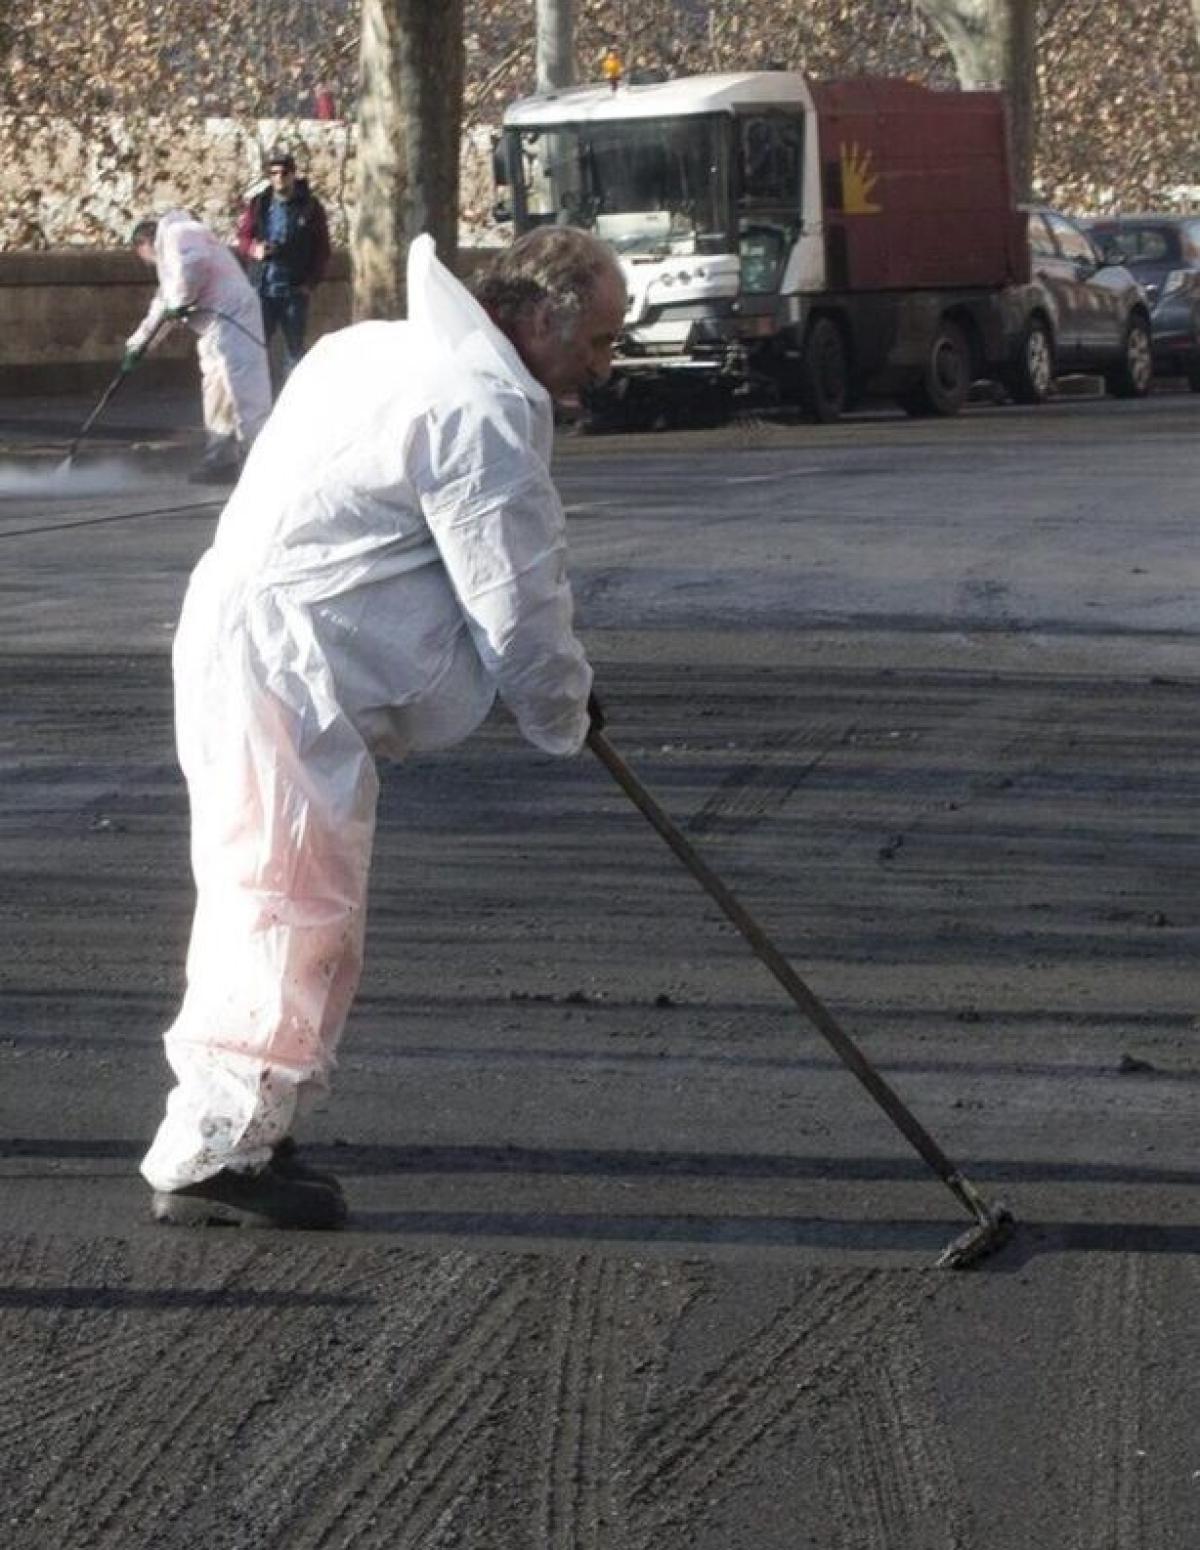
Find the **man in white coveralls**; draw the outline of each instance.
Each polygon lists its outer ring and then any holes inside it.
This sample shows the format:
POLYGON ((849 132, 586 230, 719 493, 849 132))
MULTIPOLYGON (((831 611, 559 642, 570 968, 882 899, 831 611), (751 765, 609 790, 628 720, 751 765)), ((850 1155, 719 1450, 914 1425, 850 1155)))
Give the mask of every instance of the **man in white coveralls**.
POLYGON ((430 237, 412 243, 408 268, 409 321, 363 323, 321 339, 292 373, 190 582, 174 647, 179 755, 189 786, 197 900, 182 1008, 164 1043, 177 1083, 141 1171, 153 1190, 154 1217, 169 1223, 337 1227, 347 1212, 337 1180, 304 1167, 290 1138, 295 1115, 325 1088, 359 975, 378 782, 374 758, 451 746, 478 728, 499 692, 526 739, 551 755, 577 754, 590 726, 592 672, 573 630, 562 508, 550 477, 553 401, 606 378, 625 307, 624 281, 612 250, 580 230, 558 225, 529 232, 497 259, 473 296, 437 261, 430 237))
POLYGON ((173 210, 159 218, 142 221, 134 229, 130 241, 138 257, 157 271, 158 289, 144 318, 127 343, 121 369, 128 372, 137 365, 163 319, 185 319, 197 336, 206 445, 204 460, 191 476, 194 482, 231 484, 236 479, 244 457, 270 412, 272 395, 260 302, 232 250, 185 210, 173 210))

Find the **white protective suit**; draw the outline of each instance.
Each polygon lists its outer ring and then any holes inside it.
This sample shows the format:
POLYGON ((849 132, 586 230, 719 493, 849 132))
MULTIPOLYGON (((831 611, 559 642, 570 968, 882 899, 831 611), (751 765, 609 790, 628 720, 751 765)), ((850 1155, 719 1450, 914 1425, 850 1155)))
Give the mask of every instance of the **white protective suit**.
POLYGON ((373 755, 443 747, 463 739, 485 719, 497 689, 528 739, 552 755, 572 755, 584 744, 592 673, 573 631, 562 511, 549 471, 553 422, 551 400, 477 302, 436 260, 430 237, 413 243, 408 268, 409 322, 368 322, 321 338, 289 378, 188 588, 174 650, 179 754, 189 784, 197 900, 184 1003, 164 1042, 178 1084, 142 1171, 154 1189, 177 1189, 226 1167, 257 1168, 290 1127, 296 1110, 324 1088, 360 971, 377 782, 373 755))
POLYGON ((158 289, 142 322, 126 343, 129 350, 143 349, 168 309, 191 304, 198 309, 187 320, 197 336, 204 422, 210 447, 235 437, 244 452, 254 441, 271 410, 271 386, 260 301, 232 250, 185 211, 175 209, 158 219, 155 243, 158 289))

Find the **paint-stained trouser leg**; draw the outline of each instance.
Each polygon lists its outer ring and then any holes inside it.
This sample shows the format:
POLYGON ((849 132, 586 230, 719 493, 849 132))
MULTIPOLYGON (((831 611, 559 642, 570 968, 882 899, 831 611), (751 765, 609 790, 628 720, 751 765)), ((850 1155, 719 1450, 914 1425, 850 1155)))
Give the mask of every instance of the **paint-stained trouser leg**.
POLYGON ((272 399, 267 350, 257 331, 261 326, 261 317, 256 317, 254 329, 247 326, 245 332, 223 319, 219 319, 198 339, 198 353, 201 375, 203 417, 210 449, 235 436, 243 454, 252 445, 270 412, 272 399))
POLYGON ((191 795, 197 904, 187 964, 187 990, 178 1018, 165 1037, 166 1052, 178 1084, 168 1098, 166 1115, 141 1169, 154 1189, 178 1189, 228 1167, 257 1169, 291 1127, 297 1110, 324 1091, 361 970, 367 884, 378 786, 373 758, 349 719, 339 716, 317 732, 274 696, 258 688, 237 693, 221 710, 221 726, 180 747, 191 795))
POLYGON ((224 362, 210 335, 204 335, 198 340, 198 354, 201 376, 201 397, 207 449, 210 454, 226 447, 234 448, 236 444, 236 423, 234 403, 224 362))

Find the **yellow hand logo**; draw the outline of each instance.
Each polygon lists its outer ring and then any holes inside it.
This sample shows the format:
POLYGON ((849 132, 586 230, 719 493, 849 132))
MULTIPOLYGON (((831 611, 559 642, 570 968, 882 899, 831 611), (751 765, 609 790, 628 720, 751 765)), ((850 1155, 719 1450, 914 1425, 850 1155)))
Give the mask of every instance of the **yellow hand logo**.
POLYGON ((848 214, 866 214, 881 213, 882 206, 871 200, 879 178, 872 170, 872 154, 869 149, 861 151, 857 143, 849 147, 843 142, 840 147, 843 211, 848 214))

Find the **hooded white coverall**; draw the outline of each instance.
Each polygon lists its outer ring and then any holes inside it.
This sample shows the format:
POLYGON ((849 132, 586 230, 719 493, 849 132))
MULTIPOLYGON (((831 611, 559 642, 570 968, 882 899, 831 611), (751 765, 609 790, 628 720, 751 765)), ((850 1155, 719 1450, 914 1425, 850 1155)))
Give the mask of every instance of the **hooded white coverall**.
POLYGON ((126 345, 131 351, 144 348, 167 309, 193 304, 197 310, 186 320, 197 336, 204 422, 210 448, 235 438, 244 452, 253 443, 271 410, 271 386, 260 302, 232 250, 184 210, 166 213, 157 223, 155 249, 158 289, 143 320, 126 345))
POLYGON ((297 1108, 324 1089, 359 976, 377 787, 374 754, 396 758, 462 741, 483 721, 498 690, 526 738, 552 755, 573 755, 585 741, 592 673, 573 630, 562 509, 549 474, 553 420, 550 398, 473 297, 435 259, 432 239, 422 236, 409 251, 409 322, 368 322, 322 338, 292 373, 190 582, 174 647, 179 752, 192 803, 192 854, 197 900, 183 1005, 164 1042, 178 1084, 141 1171, 155 1189, 181 1188, 227 1167, 257 1169, 289 1129, 297 1108))

